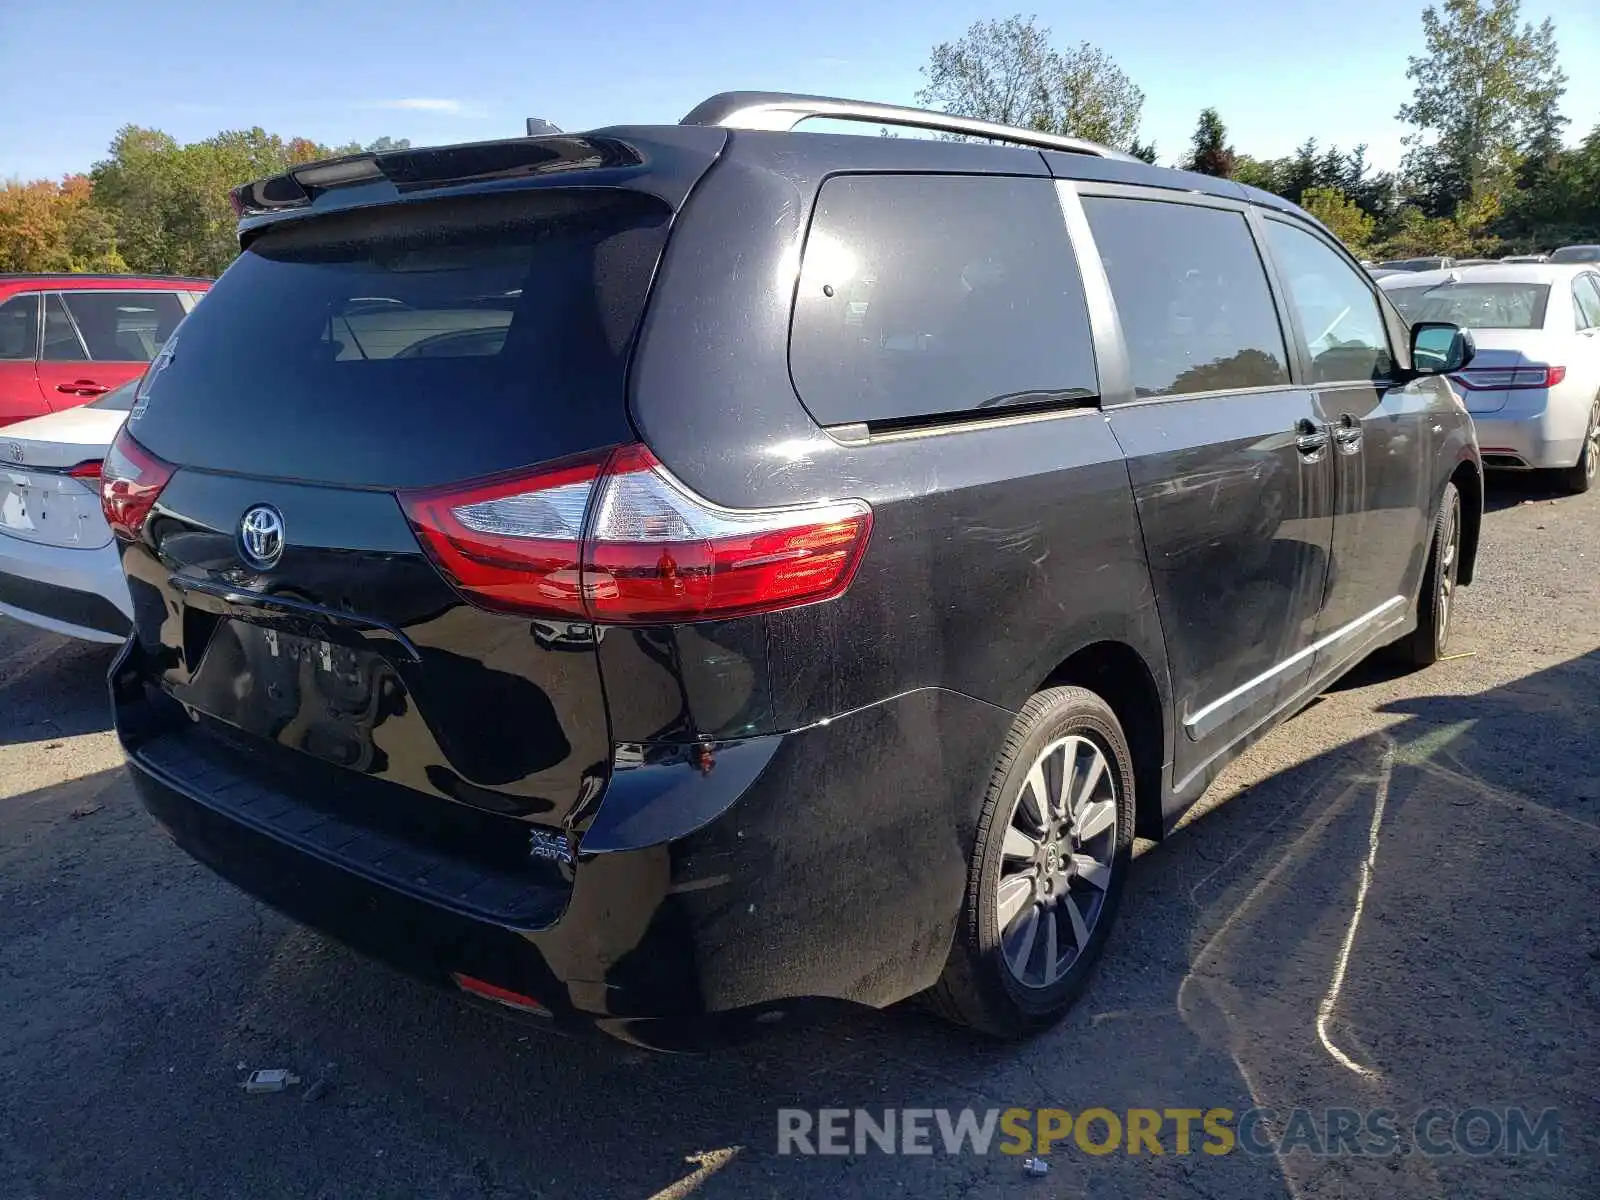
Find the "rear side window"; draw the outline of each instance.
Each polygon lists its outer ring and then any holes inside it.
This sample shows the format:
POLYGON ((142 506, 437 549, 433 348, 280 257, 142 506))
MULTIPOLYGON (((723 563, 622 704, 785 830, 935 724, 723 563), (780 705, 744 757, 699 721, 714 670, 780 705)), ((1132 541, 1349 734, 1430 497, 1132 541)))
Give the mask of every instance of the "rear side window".
POLYGON ((1244 215, 1236 211, 1165 202, 1089 196, 1082 202, 1110 283, 1127 346, 1131 376, 1137 397, 1151 397, 1288 384, 1286 348, 1264 270, 1244 215))
POLYGON ((34 293, 23 293, 0 303, 0 361, 35 360, 38 343, 38 295, 34 293))
POLYGON ((150 361, 184 317, 186 309, 176 293, 130 289, 116 292, 63 292, 61 298, 93 360, 124 362, 150 361))
POLYGON ((1393 371, 1387 329, 1377 300, 1363 276, 1328 245, 1309 232, 1272 218, 1266 221, 1267 239, 1287 288, 1305 346, 1313 382, 1366 381, 1387 378, 1393 371))
POLYGON ((140 439, 169 462, 336 483, 415 487, 494 473, 624 440, 628 436, 624 384, 633 341, 672 211, 655 197, 627 190, 529 190, 486 196, 419 201, 293 220, 261 232, 188 315, 165 364, 148 385, 148 405, 133 416, 140 439))
POLYGON ((1574 280, 1574 299, 1576 311, 1576 324, 1579 329, 1590 328, 1600 328, 1600 287, 1595 276, 1583 275, 1574 280))
POLYGON ((42 360, 52 362, 86 361, 89 356, 70 317, 59 295, 51 294, 45 297, 45 318, 42 360))
POLYGON ((938 415, 996 410, 1022 405, 1093 399, 1098 389, 1083 289, 1052 182, 1048 180, 999 177, 879 175, 834 177, 823 184, 804 249, 789 352, 794 383, 809 411, 821 425, 910 422, 938 415))

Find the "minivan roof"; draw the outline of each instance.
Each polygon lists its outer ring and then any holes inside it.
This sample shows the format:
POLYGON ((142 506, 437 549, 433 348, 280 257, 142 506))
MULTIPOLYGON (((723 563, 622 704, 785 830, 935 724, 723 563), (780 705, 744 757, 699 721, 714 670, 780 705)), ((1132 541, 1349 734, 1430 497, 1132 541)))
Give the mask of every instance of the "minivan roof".
POLYGON ((873 145, 870 156, 854 149, 851 169, 949 170, 953 173, 1032 174, 1148 186, 1226 198, 1286 212, 1317 225, 1316 219, 1280 196, 1225 179, 1145 163, 1125 153, 1089 141, 963 118, 944 113, 828 97, 766 92, 727 92, 705 99, 677 125, 620 125, 582 132, 362 154, 299 165, 284 173, 245 184, 233 190, 243 240, 265 223, 289 216, 399 199, 420 191, 461 193, 508 186, 570 183, 588 186, 640 186, 639 176, 652 175, 650 190, 677 206, 711 160, 720 156, 732 136, 795 138, 789 148, 799 156, 811 150, 823 159, 836 153, 842 138, 873 145), (978 142, 815 133, 792 128, 811 117, 936 130, 982 139, 978 142))

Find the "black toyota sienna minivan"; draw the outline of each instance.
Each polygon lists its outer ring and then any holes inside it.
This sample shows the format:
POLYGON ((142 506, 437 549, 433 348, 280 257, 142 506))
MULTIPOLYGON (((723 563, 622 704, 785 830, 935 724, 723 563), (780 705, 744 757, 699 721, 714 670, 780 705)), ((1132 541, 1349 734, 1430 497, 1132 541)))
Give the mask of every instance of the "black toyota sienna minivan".
POLYGON ((1380 646, 1426 666, 1445 650, 1456 586, 1471 579, 1483 499, 1476 434, 1445 377, 1471 358, 1471 339, 1450 325, 1407 326, 1335 237, 1287 201, 1224 180, 1160 169, 1092 144, 907 109, 809 97, 733 92, 706 101, 681 123, 342 157, 237 188, 241 253, 152 364, 104 471, 103 504, 120 541, 137 620, 110 678, 117 725, 142 801, 186 851, 294 918, 479 1000, 628 1033, 820 996, 882 1006, 922 992, 947 1016, 994 1035, 1020 1036, 1058 1017, 1082 989, 1114 921, 1136 834, 1159 839, 1234 754, 1380 646), (984 141, 793 132, 815 116, 926 128, 984 141))

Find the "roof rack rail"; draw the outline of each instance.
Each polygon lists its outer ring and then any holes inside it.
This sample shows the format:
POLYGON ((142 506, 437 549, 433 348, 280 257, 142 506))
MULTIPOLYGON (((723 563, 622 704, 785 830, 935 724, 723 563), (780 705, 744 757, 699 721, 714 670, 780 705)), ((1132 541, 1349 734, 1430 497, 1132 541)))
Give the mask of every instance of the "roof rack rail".
POLYGON ((825 118, 945 132, 1035 148, 1063 151, 1125 161, 1138 161, 1131 155, 1084 139, 1029 130, 945 113, 894 105, 810 95, 753 91, 736 91, 717 94, 698 104, 679 124, 756 130, 789 131, 806 119, 825 118))

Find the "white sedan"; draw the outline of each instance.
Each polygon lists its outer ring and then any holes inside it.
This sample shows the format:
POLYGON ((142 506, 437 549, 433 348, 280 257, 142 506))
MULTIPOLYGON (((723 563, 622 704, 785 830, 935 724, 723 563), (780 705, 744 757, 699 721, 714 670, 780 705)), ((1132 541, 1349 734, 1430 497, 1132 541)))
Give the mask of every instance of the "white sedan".
POLYGON ((14 424, 0 431, 0 613, 54 632, 98 642, 122 643, 130 628, 132 608, 118 553, 101 510, 99 491, 101 461, 132 407, 135 380, 89 404, 14 424))
POLYGON ((1476 424, 1485 467, 1556 469, 1567 489, 1581 493, 1593 486, 1600 466, 1600 264, 1497 264, 1384 277, 1378 284, 1410 322, 1448 321, 1472 330, 1478 349, 1469 367, 1451 377, 1476 424))

